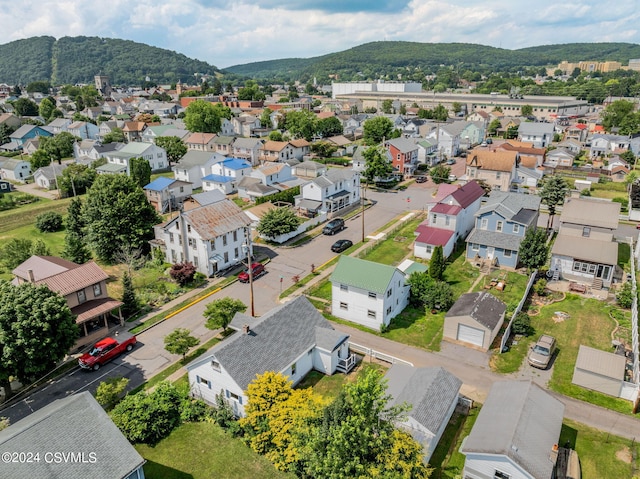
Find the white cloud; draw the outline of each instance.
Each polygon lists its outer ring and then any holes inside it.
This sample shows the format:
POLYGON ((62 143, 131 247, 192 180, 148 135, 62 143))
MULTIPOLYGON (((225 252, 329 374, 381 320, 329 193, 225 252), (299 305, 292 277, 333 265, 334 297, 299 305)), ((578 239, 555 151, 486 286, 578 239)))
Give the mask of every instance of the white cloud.
POLYGON ((344 50, 370 41, 397 40, 420 42, 455 42, 474 43, 505 48, 515 48, 558 43, 583 42, 640 42, 639 14, 635 8, 635 2, 617 2, 614 9, 608 1, 576 0, 569 3, 539 0, 533 9, 528 3, 509 0, 427 0, 391 1, 367 9, 370 2, 354 2, 349 5, 350 11, 360 7, 359 12, 347 13, 341 2, 329 0, 321 2, 296 2, 294 9, 286 9, 287 3, 263 0, 257 2, 218 0, 187 0, 178 2, 165 0, 90 2, 83 0, 22 0, 0 0, 0 22, 3 26, 3 40, 10 41, 33 36, 50 35, 55 37, 83 35, 128 39, 176 51, 221 67, 261 60, 296 57, 311 57, 344 50), (391 11, 389 5, 398 7, 391 11))

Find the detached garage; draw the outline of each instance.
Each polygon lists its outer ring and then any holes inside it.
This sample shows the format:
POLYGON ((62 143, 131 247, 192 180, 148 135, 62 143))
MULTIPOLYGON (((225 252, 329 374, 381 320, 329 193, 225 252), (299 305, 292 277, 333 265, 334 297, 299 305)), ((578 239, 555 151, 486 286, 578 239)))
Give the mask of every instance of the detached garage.
POLYGON ((585 388, 601 392, 616 397, 620 397, 623 386, 625 374, 626 358, 623 356, 581 345, 579 351, 574 370, 572 383, 585 388))
POLYGON ((503 324, 507 305, 486 291, 478 293, 470 293, 462 295, 451 308, 445 317, 443 339, 455 342, 485 351, 489 349, 503 324))

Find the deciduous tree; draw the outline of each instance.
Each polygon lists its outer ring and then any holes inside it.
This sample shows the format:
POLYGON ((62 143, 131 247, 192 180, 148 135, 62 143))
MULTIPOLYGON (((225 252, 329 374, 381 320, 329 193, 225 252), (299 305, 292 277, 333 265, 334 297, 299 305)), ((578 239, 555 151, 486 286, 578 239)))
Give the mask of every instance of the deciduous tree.
POLYGON ((133 248, 148 249, 148 240, 153 239, 153 226, 161 221, 157 213, 147 200, 143 191, 132 179, 124 175, 99 175, 88 192, 83 207, 83 215, 86 226, 86 238, 100 260, 110 263, 123 244, 129 245, 133 248))
POLYGON ((217 299, 208 304, 203 314, 206 320, 205 327, 212 330, 220 328, 226 331, 227 328, 236 313, 243 313, 248 308, 242 301, 229 297, 217 299))
POLYGON ((134 157, 129 160, 130 177, 134 180, 136 184, 142 188, 151 182, 151 167, 149 163, 145 158, 141 157, 134 157))
POLYGON ((193 347, 199 344, 200 340, 190 334, 190 330, 183 328, 177 328, 164 338, 165 349, 170 353, 175 354, 181 354, 184 360, 187 352, 193 347))
POLYGON ((219 132, 221 128, 221 116, 219 111, 211 103, 204 100, 196 100, 188 104, 185 113, 184 121, 188 130, 192 132, 215 133, 219 132))
POLYGON ((389 177, 393 173, 393 168, 387 157, 385 152, 379 146, 373 146, 368 148, 362 153, 365 160, 365 167, 363 171, 363 175, 369 183, 380 180, 383 180, 389 177))
POLYGON ((306 110, 301 110, 288 112, 286 116, 285 127, 289 132, 293 138, 303 138, 310 142, 317 131, 317 117, 313 112, 306 110))
POLYGON ((262 235, 268 238, 275 238, 280 235, 287 234, 297 229, 301 221, 292 209, 287 207, 280 207, 268 211, 261 219, 257 227, 257 231, 262 235))
POLYGON ((363 131, 363 138, 366 145, 379 145, 385 138, 388 139, 390 138, 394 129, 392 121, 388 118, 383 116, 379 116, 367 120, 364 122, 363 131))
POLYGON ((12 396, 10 378, 14 377, 25 383, 32 381, 48 371, 61 359, 66 355, 78 337, 78 327, 65 299, 45 286, 37 286, 28 282, 16 286, 8 282, 0 281, 0 358, 0 384, 4 389, 7 397, 12 396))
POLYGON ((547 261, 549 252, 549 248, 546 243, 547 237, 546 230, 529 228, 527 230, 519 248, 518 258, 520 263, 531 271, 545 265, 547 261))
POLYGON ((175 163, 179 161, 187 152, 187 148, 184 142, 180 138, 173 136, 167 136, 163 137, 156 138, 156 145, 164 149, 166 152, 169 163, 175 163))
POLYGON ((129 379, 121 376, 117 377, 111 377, 100 383, 96 391, 96 401, 108 410, 112 409, 120 400, 129 382, 129 379))

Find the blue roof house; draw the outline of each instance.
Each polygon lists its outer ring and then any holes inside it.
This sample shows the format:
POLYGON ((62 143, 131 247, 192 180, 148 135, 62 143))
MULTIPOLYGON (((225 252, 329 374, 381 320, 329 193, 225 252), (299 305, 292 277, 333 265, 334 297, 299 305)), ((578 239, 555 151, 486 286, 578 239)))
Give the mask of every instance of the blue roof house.
POLYGON ((246 176, 250 176, 252 169, 251 164, 247 161, 243 159, 233 158, 228 158, 211 166, 212 173, 202 178, 203 187, 203 191, 210 191, 216 189, 226 194, 230 194, 236 192, 239 181, 246 176))

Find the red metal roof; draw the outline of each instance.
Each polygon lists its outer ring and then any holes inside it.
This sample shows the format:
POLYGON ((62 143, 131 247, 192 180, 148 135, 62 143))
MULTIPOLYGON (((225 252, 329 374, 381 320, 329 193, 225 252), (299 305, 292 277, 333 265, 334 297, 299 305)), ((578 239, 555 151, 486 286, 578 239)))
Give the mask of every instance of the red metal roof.
POLYGON ((77 267, 43 279, 35 282, 39 285, 44 284, 51 290, 60 293, 63 297, 109 278, 109 277, 95 262, 91 261, 77 267))
POLYGON ((419 225, 417 229, 419 234, 415 241, 417 243, 421 243, 436 246, 445 246, 453 235, 455 231, 430 227, 426 225, 419 225))
POLYGON ((430 213, 434 213, 450 215, 457 215, 463 208, 457 205, 443 203, 439 203, 429 210, 430 213))
POLYGON ((453 198, 455 199, 462 208, 466 208, 472 204, 478 199, 484 195, 484 191, 482 187, 475 181, 470 181, 462 186, 452 193, 453 198))
POLYGON ((122 301, 118 301, 111 298, 103 298, 101 299, 87 301, 78 306, 72 308, 72 313, 77 315, 76 323, 80 324, 114 310, 123 305, 122 301))

